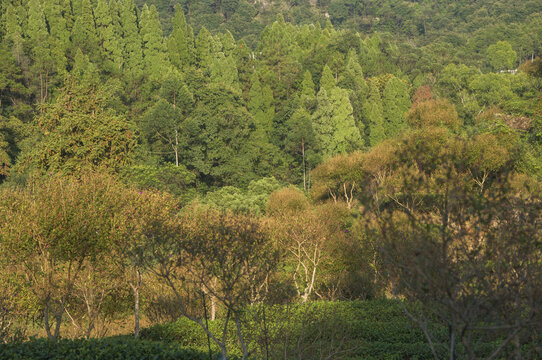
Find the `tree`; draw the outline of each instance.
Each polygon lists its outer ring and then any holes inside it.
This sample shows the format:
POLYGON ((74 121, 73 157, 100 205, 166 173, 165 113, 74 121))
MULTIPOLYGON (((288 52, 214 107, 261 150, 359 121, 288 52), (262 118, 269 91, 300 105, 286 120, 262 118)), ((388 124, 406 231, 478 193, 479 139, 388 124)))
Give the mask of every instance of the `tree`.
POLYGON ((310 113, 306 110, 304 106, 300 106, 288 120, 286 124, 286 136, 284 142, 284 149, 297 159, 301 154, 301 166, 303 181, 303 186, 306 191, 309 187, 309 182, 308 175, 311 169, 315 167, 320 160, 317 144, 316 136, 313 128, 312 119, 310 113))
POLYGON ((248 346, 242 328, 242 309, 251 302, 260 301, 265 294, 265 285, 277 266, 278 254, 273 248, 266 231, 258 220, 245 216, 217 212, 209 209, 191 209, 183 216, 180 241, 177 233, 165 236, 154 236, 152 240, 163 249, 170 248, 172 253, 155 252, 157 265, 156 274, 165 281, 174 294, 180 311, 184 316, 198 324, 221 350, 223 359, 227 359, 228 352, 226 338, 229 321, 234 321, 237 335, 244 358, 248 358, 248 346), (221 334, 215 334, 201 317, 196 316, 189 311, 187 299, 182 295, 179 283, 185 275, 178 271, 182 268, 191 276, 197 288, 202 289, 202 298, 207 294, 216 299, 225 307, 226 313, 221 334))
POLYGON ((122 28, 122 32, 124 43, 124 69, 132 79, 136 78, 141 75, 141 72, 143 68, 143 53, 142 40, 139 31, 136 7, 133 0, 126 0, 122 2, 120 13, 120 24, 122 28))
POLYGON ((68 25, 70 21, 69 6, 66 2, 66 0, 54 0, 49 2, 44 2, 44 11, 49 28, 51 47, 51 55, 56 65, 56 72, 60 74, 65 74, 67 70, 67 59, 66 54, 70 46, 70 32, 68 29, 68 25))
POLYGON ((258 73, 254 73, 251 78, 251 86, 249 94, 248 109, 254 117, 256 123, 265 133, 268 138, 271 133, 273 118, 275 114, 275 110, 273 94, 271 88, 266 85, 262 86, 258 73))
POLYGON ((365 128, 363 121, 363 112, 362 114, 363 105, 368 95, 368 88, 361 66, 357 60, 358 56, 354 50, 350 50, 348 54, 345 70, 339 78, 338 83, 340 87, 348 90, 350 101, 352 105, 354 118, 359 129, 360 133, 364 134, 365 128))
POLYGON ((317 108, 313 116, 313 126, 318 143, 324 158, 352 151, 362 147, 362 139, 353 117, 353 110, 348 98, 348 94, 346 90, 335 87, 328 94, 324 88, 318 93, 318 103, 317 108))
POLYGON ((325 65, 323 69, 322 74, 320 81, 320 90, 324 89, 328 92, 329 92, 334 88, 336 87, 336 80, 332 73, 330 68, 328 67, 330 66, 325 65))
POLYGON ((134 298, 134 336, 139 338, 140 308, 140 291, 143 281, 143 274, 148 271, 161 273, 161 267, 175 265, 171 263, 173 254, 178 254, 175 242, 179 239, 183 239, 180 219, 177 215, 179 210, 176 199, 168 193, 155 191, 140 191, 138 196, 134 191, 125 209, 125 216, 120 217, 119 230, 120 235, 114 245, 114 250, 116 257, 116 265, 124 275, 133 292, 134 298))
POLYGON ((214 57, 209 67, 210 73, 211 82, 215 84, 221 84, 225 86, 230 87, 236 91, 240 91, 239 84, 238 74, 236 65, 234 60, 232 56, 227 56, 222 52, 218 52, 214 57))
POLYGON ((97 66, 90 61, 88 55, 84 55, 81 50, 82 49, 77 49, 74 60, 73 67, 71 73, 80 83, 88 86, 97 84, 99 80, 99 76, 97 66))
POLYGON ((9 44, 12 52, 18 64, 22 63, 24 58, 23 39, 23 31, 20 23, 20 19, 18 15, 20 13, 20 9, 16 8, 11 4, 9 4, 6 9, 5 16, 5 22, 4 29, 5 33, 3 39, 5 41, 9 44))
POLYGON ((28 6, 28 24, 27 33, 31 48, 31 56, 33 63, 31 67, 32 71, 39 79, 39 95, 40 103, 44 104, 49 92, 49 81, 53 62, 49 45, 48 33, 44 14, 41 6, 39 0, 30 0, 28 6))
POLYGON ((240 94, 222 86, 211 84, 201 94, 201 99, 192 113, 186 120, 183 127, 183 142, 182 161, 190 170, 196 170, 204 181, 211 185, 230 185, 242 183, 246 184, 254 178, 253 167, 253 158, 256 154, 251 149, 254 132, 256 128, 253 118, 242 104, 240 94))
POLYGON ((12 263, 27 275, 31 290, 38 301, 43 316, 44 328, 49 339, 59 339, 62 320, 74 292, 74 287, 81 274, 85 261, 109 249, 109 240, 114 233, 113 219, 120 211, 116 197, 112 196, 116 183, 107 176, 90 173, 81 176, 77 179, 51 176, 38 180, 24 189, 14 190, 13 201, 4 213, 6 221, 1 224, 2 246, 12 263))
POLYGON ((371 81, 369 87, 369 94, 368 98, 364 104, 362 112, 365 125, 366 142, 368 146, 373 146, 384 140, 386 131, 385 126, 385 121, 383 113, 382 99, 381 98, 380 93, 375 83, 371 81))
POLYGON ((176 67, 180 69, 195 63, 194 36, 192 28, 187 24, 184 13, 181 5, 175 5, 175 12, 173 20, 173 29, 168 41, 168 49, 170 60, 176 67))
MULTIPOLYGON (((480 191, 478 181, 468 167, 472 153, 469 142, 460 138, 450 138, 446 131, 426 130, 405 138, 395 150, 394 170, 389 180, 378 184, 382 197, 368 208, 368 216, 376 227, 373 233, 395 294, 420 304, 419 308, 405 308, 409 317, 421 327, 429 343, 435 359, 448 358, 511 358, 519 354, 520 348, 540 321, 539 306, 542 269, 538 260, 540 248, 537 244, 542 237, 540 212, 542 203, 538 197, 540 185, 515 172, 513 162, 504 158, 480 191), (435 342, 435 321, 448 329, 447 348, 443 348, 435 342), (477 343, 489 340, 494 344, 488 352, 479 352, 477 343), (514 356, 506 348, 512 341, 515 345, 514 356)), ((481 162, 494 163, 489 159, 479 158, 481 162)))
POLYGON ((163 76, 163 72, 168 66, 166 50, 162 34, 162 31, 156 8, 153 4, 150 9, 144 6, 141 14, 140 25, 141 30, 140 32, 143 43, 144 69, 146 76, 152 81, 159 83, 163 76))
POLYGON ((196 38, 195 43, 195 50, 197 63, 200 68, 204 71, 204 73, 208 72, 213 58, 212 53, 212 49, 213 39, 211 33, 203 26, 200 30, 196 38))
POLYGON ((177 71, 172 71, 162 86, 161 93, 161 97, 156 104, 149 109, 142 120, 143 129, 147 136, 154 150, 164 154, 173 153, 175 165, 179 167, 180 152, 182 145, 182 124, 184 120, 192 110, 194 99, 187 87, 181 80, 177 71))
POLYGON ((413 104, 407 115, 407 119, 410 125, 419 128, 425 128, 433 126, 442 126, 447 127, 453 130, 457 130, 461 124, 461 120, 460 120, 453 104, 451 104, 447 99, 437 99, 435 100, 432 99, 413 104))
POLYGON ((400 133, 402 129, 404 129, 406 125, 406 114, 411 106, 410 96, 406 84, 401 80, 395 77, 391 78, 384 88, 382 100, 384 118, 386 122, 386 136, 391 137, 400 133))
POLYGON ((512 48, 511 44, 506 41, 501 41, 489 46, 486 52, 488 59, 488 61, 492 68, 497 71, 500 70, 506 70, 515 68, 517 60, 517 54, 512 48))
POLYGON ((91 57, 94 59, 98 56, 99 42, 92 7, 90 0, 82 0, 81 14, 77 15, 72 32, 72 43, 75 48, 80 48, 86 55, 91 57))
POLYGON ((42 115, 35 119, 35 123, 38 130, 35 146, 27 150, 23 157, 23 166, 33 166, 42 173, 53 172, 60 172, 66 174, 71 174, 90 169, 101 168, 110 171, 116 171, 125 165, 130 163, 132 152, 137 143, 136 132, 133 124, 107 107, 108 95, 103 88, 93 85, 78 84, 76 80, 69 77, 64 88, 59 95, 55 103, 44 106, 42 115))
POLYGON ((0 116, 0 177, 4 177, 8 175, 9 171, 13 164, 15 157, 18 152, 18 143, 21 139, 23 134, 23 123, 18 119, 14 117, 7 118, 0 116))
POLYGON ((313 81, 312 76, 309 70, 304 73, 300 91, 301 100, 306 109, 313 110, 315 103, 316 98, 315 85, 313 81))
POLYGON ((98 0, 94 13, 95 15, 95 19, 96 29, 99 45, 101 49, 104 53, 106 58, 113 64, 113 68, 119 69, 122 65, 123 60, 122 57, 122 48, 118 38, 119 33, 115 29, 111 12, 110 6, 106 0, 98 0))

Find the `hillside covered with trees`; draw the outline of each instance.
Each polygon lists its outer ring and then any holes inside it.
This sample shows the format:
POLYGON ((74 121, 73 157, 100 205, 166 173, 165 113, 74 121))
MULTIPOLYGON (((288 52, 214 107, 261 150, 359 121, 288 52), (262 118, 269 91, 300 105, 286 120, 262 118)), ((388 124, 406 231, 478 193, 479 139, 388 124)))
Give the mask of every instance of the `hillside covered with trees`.
MULTIPOLYGON (((538 1, 265 0, 9 0, 0 2, 0 358, 34 358, 41 352, 60 359, 78 351, 81 357, 132 347, 142 354, 163 353, 163 358, 206 359, 210 356, 275 359, 358 358, 536 359, 542 356, 542 47, 542 3, 538 1), (69 338, 97 338, 128 333, 144 339, 114 338, 70 342, 69 338), (19 343, 35 334, 49 339, 19 343)), ((126 360, 138 356, 126 351, 126 360)))

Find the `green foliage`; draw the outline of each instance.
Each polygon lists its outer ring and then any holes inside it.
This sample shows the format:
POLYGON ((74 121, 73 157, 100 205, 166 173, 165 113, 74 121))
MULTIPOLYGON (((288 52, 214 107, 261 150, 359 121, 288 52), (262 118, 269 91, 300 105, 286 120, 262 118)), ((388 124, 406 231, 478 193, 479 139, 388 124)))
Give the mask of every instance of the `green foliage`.
POLYGON ((196 176, 187 170, 184 165, 176 166, 173 163, 156 166, 136 165, 125 168, 121 170, 121 176, 126 182, 135 184, 138 188, 145 189, 152 189, 169 192, 183 199, 183 202, 187 202, 193 195, 193 188, 195 184, 196 176))
MULTIPOLYGON (((260 351, 256 342, 266 338, 268 339, 271 358, 277 358, 285 352, 290 358, 301 356, 313 358, 319 354, 335 351, 339 348, 346 352, 349 359, 368 359, 381 360, 393 358, 433 359, 430 350, 426 344, 421 330, 414 328, 398 302, 388 300, 358 301, 360 302, 318 302, 301 305, 277 306, 265 306, 267 330, 246 328, 246 332, 252 341, 251 345, 260 351)), ((204 332, 194 324, 183 318, 175 322, 163 325, 157 325, 142 331, 142 338, 151 340, 171 342, 201 350, 206 349, 206 338, 204 332)), ((257 306, 246 311, 246 324, 254 324, 262 320, 261 308, 257 306)), ((212 328, 219 330, 222 320, 209 323, 212 328)), ((230 332, 228 341, 232 342, 234 334, 230 332)))
POLYGON ((320 90, 324 89, 328 92, 329 92, 336 87, 336 80, 332 73, 331 68, 330 70, 329 66, 325 65, 323 69, 322 74, 320 81, 320 90))
POLYGON ((17 144, 22 137, 23 131, 23 123, 15 117, 12 117, 8 119, 0 116, 0 176, 6 176, 9 172, 10 167, 13 165, 15 157, 18 152, 17 144))
POLYGON ((141 75, 141 72, 143 68, 143 50, 135 5, 133 0, 126 0, 119 3, 120 10, 119 12, 121 29, 124 41, 123 57, 124 61, 124 69, 128 74, 128 78, 136 78, 141 75))
POLYGON ((42 115, 35 121, 38 132, 35 141, 35 146, 25 151, 26 166, 30 166, 43 173, 51 172, 69 174, 77 173, 87 169, 104 168, 108 171, 115 171, 125 165, 130 163, 133 149, 136 145, 136 131, 133 125, 122 116, 116 115, 113 110, 107 108, 107 95, 103 88, 92 85, 79 85, 75 79, 69 79, 66 86, 55 103, 44 107, 42 115))
POLYGON ((272 192, 280 188, 279 182, 274 177, 251 181, 248 186, 247 190, 243 190, 230 186, 223 187, 218 190, 208 193, 203 200, 203 202, 217 208, 225 211, 230 210, 237 213, 251 214, 257 216, 264 214, 269 196, 272 192))
POLYGON ((150 8, 144 7, 141 14, 140 25, 140 33, 143 44, 144 70, 147 76, 152 80, 158 82, 163 79, 163 72, 168 66, 166 48, 162 35, 162 31, 156 8, 152 5, 150 8))
POLYGON ((487 53, 488 61, 494 70, 509 70, 515 68, 517 60, 517 54, 512 48, 511 44, 506 41, 500 41, 495 44, 491 45, 487 48, 487 53))
POLYGON ((272 126, 272 122, 275 112, 274 100, 272 91, 269 86, 265 85, 263 87, 256 72, 251 78, 251 88, 249 94, 248 109, 254 117, 256 124, 265 132, 268 137, 271 132, 272 126))
POLYGON ((373 146, 385 139, 386 135, 385 119, 384 118, 382 100, 378 89, 374 81, 371 81, 369 87, 369 94, 368 98, 364 104, 362 112, 365 125, 366 142, 369 146, 373 146))
POLYGON ((251 158, 255 154, 249 152, 250 141, 255 128, 254 120, 248 111, 241 105, 239 95, 228 88, 216 85, 212 85, 205 89, 202 98, 192 113, 184 122, 182 136, 183 145, 182 160, 188 168, 196 170, 202 178, 207 179, 209 184, 216 185, 229 185, 246 183, 254 177, 251 158))
POLYGON ((90 0, 82 0, 81 4, 81 14, 77 16, 73 27, 71 36, 74 47, 79 48, 86 54, 95 57, 98 55, 98 35, 96 31, 94 16, 90 0))
POLYGON ((411 105, 408 88, 404 82, 397 78, 395 76, 389 80, 384 89, 382 101, 384 118, 386 121, 386 136, 391 137, 395 136, 401 132, 405 128, 406 124, 405 116, 411 105))
MULTIPOLYGON (((173 344, 164 344, 163 342, 138 340, 128 337, 114 337, 112 338, 85 340, 60 340, 56 342, 52 342, 45 339, 37 339, 22 343, 0 344, 0 357, 14 360, 41 359, 62 360, 89 360, 98 358, 105 360, 111 359, 120 360, 145 359, 170 360, 209 360, 209 355, 205 352, 181 348, 173 344)), ((217 355, 213 355, 214 359, 218 359, 217 355)))
POLYGON ((313 116, 313 125, 315 136, 324 158, 353 151, 359 149, 363 146, 361 136, 359 130, 355 124, 352 107, 349 101, 348 91, 335 87, 330 90, 329 96, 324 87, 318 94, 318 103, 317 108, 313 116))

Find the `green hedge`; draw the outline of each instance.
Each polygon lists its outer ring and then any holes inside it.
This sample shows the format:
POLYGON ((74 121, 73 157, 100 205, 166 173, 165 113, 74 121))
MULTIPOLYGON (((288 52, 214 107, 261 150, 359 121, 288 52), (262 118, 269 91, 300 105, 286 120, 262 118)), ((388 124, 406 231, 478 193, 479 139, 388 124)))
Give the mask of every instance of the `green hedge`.
MULTIPOLYGON (((314 302, 309 304, 292 306, 274 306, 266 307, 266 320, 268 328, 270 353, 277 355, 270 358, 280 358, 280 353, 284 354, 285 348, 289 358, 310 358, 323 350, 331 352, 333 348, 342 348, 349 359, 419 359, 434 359, 423 334, 406 316, 398 303, 391 300, 372 300, 374 301, 336 302, 314 302)), ((154 326, 141 331, 142 338, 158 341, 173 342, 185 347, 195 348, 203 351, 207 345, 207 339, 204 331, 195 323, 183 318, 175 322, 154 326)), ((261 308, 255 307, 246 309, 244 324, 245 339, 255 348, 262 347, 261 341, 264 337, 257 323, 261 323, 261 308)), ((239 354, 234 325, 231 323, 228 339, 229 354, 239 354)), ((217 335, 221 332, 223 323, 220 319, 210 323, 211 330, 217 335)))
MULTIPOLYGON (((0 359, 21 360, 148 360, 209 360, 209 353, 188 349, 184 349, 175 344, 144 340, 136 340, 130 337, 113 337, 109 338, 85 340, 81 339, 75 340, 61 340, 57 342, 53 342, 46 339, 35 339, 22 343, 0 344, 0 359)), ((219 357, 215 354, 214 360, 219 357)))

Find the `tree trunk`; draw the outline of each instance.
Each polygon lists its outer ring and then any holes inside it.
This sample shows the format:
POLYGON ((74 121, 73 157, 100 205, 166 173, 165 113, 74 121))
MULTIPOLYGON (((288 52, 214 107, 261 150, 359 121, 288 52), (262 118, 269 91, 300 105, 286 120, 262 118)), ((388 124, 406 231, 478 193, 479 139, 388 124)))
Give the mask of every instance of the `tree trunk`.
POLYGON ((141 283, 141 273, 139 269, 137 269, 136 272, 137 277, 135 285, 131 285, 134 293, 134 313, 135 317, 134 324, 134 337, 137 339, 139 336, 140 326, 139 321, 140 323, 139 291, 141 283))
POLYGON ((306 172, 305 157, 305 153, 304 140, 302 137, 302 155, 303 173, 303 180, 304 188, 305 192, 307 190, 306 177, 306 172))

